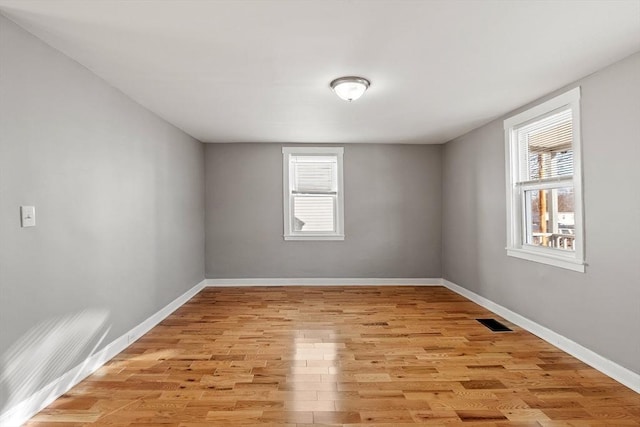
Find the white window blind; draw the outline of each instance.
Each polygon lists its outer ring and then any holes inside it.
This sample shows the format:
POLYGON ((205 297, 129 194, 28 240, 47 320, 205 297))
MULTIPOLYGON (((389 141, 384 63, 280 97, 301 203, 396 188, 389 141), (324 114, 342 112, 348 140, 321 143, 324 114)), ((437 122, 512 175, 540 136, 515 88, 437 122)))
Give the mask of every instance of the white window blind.
POLYGON ((334 197, 302 196, 293 196, 294 231, 335 231, 335 225, 334 221, 335 201, 334 197))
POLYGON ((569 178, 573 175, 573 151, 572 147, 573 135, 572 110, 568 108, 517 129, 516 133, 519 146, 519 151, 523 157, 520 162, 521 168, 519 182, 527 182, 547 180, 569 178))
POLYGON ((337 184, 337 156, 294 155, 290 157, 290 168, 292 172, 293 224, 294 231, 310 231, 335 232, 335 224, 334 220, 336 206, 337 184))
POLYGON ((290 161, 293 167, 293 189, 294 193, 336 193, 337 189, 337 156, 299 156, 292 156, 290 161))
POLYGON ((342 149, 330 147, 309 147, 291 148, 287 147, 283 149, 285 168, 285 239, 297 237, 307 239, 316 238, 320 239, 335 236, 342 237, 341 224, 341 183, 342 149))

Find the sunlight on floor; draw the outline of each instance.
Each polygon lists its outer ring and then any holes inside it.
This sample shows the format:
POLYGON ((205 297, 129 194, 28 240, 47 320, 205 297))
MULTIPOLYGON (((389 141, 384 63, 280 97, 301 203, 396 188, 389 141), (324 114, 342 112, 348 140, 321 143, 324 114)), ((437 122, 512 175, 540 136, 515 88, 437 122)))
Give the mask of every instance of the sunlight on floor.
POLYGON ((291 367, 292 373, 289 378, 292 384, 293 398, 290 410, 295 411, 335 411, 335 401, 339 399, 333 377, 339 374, 340 368, 335 364, 339 363, 338 348, 344 347, 344 344, 332 342, 336 334, 335 330, 299 330, 294 338, 294 360, 304 361, 304 365, 291 367))
POLYGON ((74 368, 86 362, 89 356, 95 352, 109 331, 110 327, 105 326, 110 312, 100 309, 89 309, 74 314, 52 319, 42 322, 30 330, 1 356, 1 366, 0 385, 2 392, 2 408, 3 422, 12 425, 11 419, 23 419, 21 411, 29 406, 29 398, 37 391, 51 389, 51 396, 56 396, 56 383, 59 378, 74 368), (10 408, 11 414, 4 412, 10 408))

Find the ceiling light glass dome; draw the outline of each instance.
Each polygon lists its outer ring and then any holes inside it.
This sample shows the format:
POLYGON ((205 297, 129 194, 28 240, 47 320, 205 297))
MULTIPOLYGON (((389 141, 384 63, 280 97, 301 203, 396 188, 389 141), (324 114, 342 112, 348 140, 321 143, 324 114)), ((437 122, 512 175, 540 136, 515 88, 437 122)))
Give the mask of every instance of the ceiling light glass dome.
POLYGON ((360 77, 350 76, 343 77, 333 80, 330 84, 331 89, 335 92, 337 96, 346 101, 351 101, 356 100, 361 97, 370 85, 370 82, 366 79, 360 77))

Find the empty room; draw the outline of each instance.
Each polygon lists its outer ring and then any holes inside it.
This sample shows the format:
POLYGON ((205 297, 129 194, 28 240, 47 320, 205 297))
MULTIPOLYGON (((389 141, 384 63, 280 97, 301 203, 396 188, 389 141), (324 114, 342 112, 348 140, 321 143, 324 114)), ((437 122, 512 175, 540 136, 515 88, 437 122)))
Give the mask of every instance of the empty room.
POLYGON ((365 426, 454 425, 467 426, 640 426, 640 0, 0 0, 0 426, 365 426))

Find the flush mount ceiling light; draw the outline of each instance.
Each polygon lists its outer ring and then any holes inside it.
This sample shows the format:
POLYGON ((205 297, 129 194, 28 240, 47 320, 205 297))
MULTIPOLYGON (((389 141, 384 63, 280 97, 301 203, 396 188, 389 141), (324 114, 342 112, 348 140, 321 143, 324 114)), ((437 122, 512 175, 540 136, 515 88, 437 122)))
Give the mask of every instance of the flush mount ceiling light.
POLYGON ((366 78, 351 76, 334 79, 330 84, 331 89, 335 92, 337 96, 344 100, 349 101, 356 100, 361 97, 371 84, 366 78))

